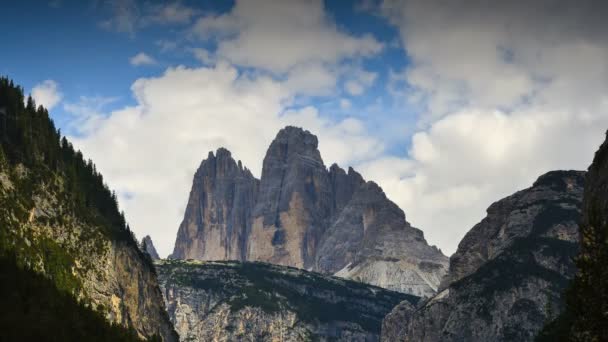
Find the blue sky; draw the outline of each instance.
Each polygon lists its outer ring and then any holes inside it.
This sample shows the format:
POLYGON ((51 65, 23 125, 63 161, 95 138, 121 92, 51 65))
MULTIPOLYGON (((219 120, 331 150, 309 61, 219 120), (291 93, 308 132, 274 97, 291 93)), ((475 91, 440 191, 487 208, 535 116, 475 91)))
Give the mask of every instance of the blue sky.
MULTIPOLYGON (((188 37, 189 22, 146 24, 131 31, 104 28, 103 23, 114 15, 116 3, 97 1, 51 1, 46 4, 39 1, 23 1, 3 9, 6 20, 0 23, 0 28, 7 33, 5 43, 7 47, 1 58, 0 73, 15 78, 27 91, 44 80, 50 79, 58 82, 64 103, 77 103, 83 97, 112 99, 104 104, 102 110, 109 111, 136 103, 129 88, 137 78, 154 76, 163 72, 167 67, 179 65, 194 67, 201 64, 187 48, 201 47, 213 51, 215 47, 213 42, 194 41, 188 37), (128 60, 142 51, 156 61, 151 65, 133 66, 128 60), (175 43, 181 46, 167 51, 160 46, 162 41, 175 43), (28 21, 36 25, 23 25, 22 13, 28 13, 28 21)), ((378 73, 375 82, 368 87, 362 96, 345 96, 356 108, 365 106, 379 99, 389 104, 392 99, 384 94, 390 71, 401 72, 408 62, 406 53, 400 46, 398 29, 379 16, 359 9, 360 4, 341 1, 328 1, 324 3, 326 14, 341 31, 356 36, 370 34, 385 46, 382 52, 369 59, 359 61, 364 69, 378 73)), ((194 9, 201 15, 220 15, 229 12, 234 5, 234 1, 181 1, 180 5, 194 9)), ((62 106, 56 106, 51 114, 66 134, 79 134, 69 123, 72 115, 62 106)), ((368 121, 369 125, 392 131, 392 127, 382 127, 382 121, 366 117, 367 113, 354 110, 340 111, 333 109, 326 113, 337 117, 356 116, 368 121)), ((313 104, 320 107, 331 106, 328 102, 335 94, 324 96, 304 96, 297 105, 313 104)), ((392 145, 387 147, 389 151, 398 151, 408 141, 398 132, 394 132, 392 145)), ((163 1, 140 2, 140 12, 153 5, 163 6, 163 1)), ((237 65, 240 70, 248 69, 237 65)))
POLYGON ((162 256, 170 253, 184 209, 194 171, 208 152, 224 145, 259 177, 265 150, 280 127, 289 124, 301 126, 318 135, 325 165, 352 166, 382 186, 389 197, 401 207, 412 224, 424 230, 427 240, 451 255, 463 235, 484 216, 486 207, 496 200, 528 186, 542 173, 556 169, 586 169, 608 125, 608 30, 592 0, 566 4, 553 0, 500 2, 488 7, 469 0, 447 2, 430 0, 286 1, 258 0, 243 1, 57 0, 16 2, 1 5, 3 50, 0 56, 0 73, 12 78, 49 109, 60 129, 96 164, 116 193, 137 236, 151 235, 162 256))

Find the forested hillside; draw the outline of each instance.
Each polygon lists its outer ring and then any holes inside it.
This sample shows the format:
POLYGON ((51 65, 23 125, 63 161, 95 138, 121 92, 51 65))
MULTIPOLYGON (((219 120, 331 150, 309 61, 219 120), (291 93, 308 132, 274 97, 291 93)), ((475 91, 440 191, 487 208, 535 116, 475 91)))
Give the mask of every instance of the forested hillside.
POLYGON ((107 186, 91 160, 86 160, 56 128, 46 109, 36 105, 31 97, 24 99, 23 90, 7 78, 0 78, 0 281, 3 293, 9 299, 0 312, 1 335, 61 340, 90 340, 94 335, 98 340, 125 341, 149 339, 175 340, 175 335, 165 313, 153 266, 147 254, 141 252, 118 206, 116 196, 107 186))

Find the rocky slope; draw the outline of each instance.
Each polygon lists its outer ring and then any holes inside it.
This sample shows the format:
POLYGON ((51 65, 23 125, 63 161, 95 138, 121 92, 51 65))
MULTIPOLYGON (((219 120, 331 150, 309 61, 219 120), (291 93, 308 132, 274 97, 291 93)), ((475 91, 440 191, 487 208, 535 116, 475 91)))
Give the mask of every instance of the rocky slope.
POLYGON ((215 158, 212 153, 202 164, 195 178, 184 220, 179 230, 173 257, 177 259, 262 261, 338 275, 406 293, 429 296, 435 293, 441 278, 446 272, 448 259, 437 249, 428 245, 421 231, 409 225, 402 210, 389 200, 376 184, 365 181, 362 176, 350 167, 347 171, 334 164, 327 170, 320 155, 317 138, 309 132, 295 127, 286 127, 279 132, 267 151, 259 184, 248 171, 244 172, 223 148, 219 150, 215 158), (220 153, 227 168, 235 172, 222 172, 221 183, 216 176, 220 153))
POLYGON ((145 252, 149 255, 152 260, 159 260, 160 258, 155 248, 151 238, 148 234, 142 240, 140 244, 141 248, 141 250, 145 252))
POLYGON ((240 161, 236 162, 227 149, 219 148, 215 155, 210 151, 208 158, 202 162, 195 175, 184 218, 179 228, 172 258, 181 259, 218 260, 243 260, 245 256, 247 234, 251 221, 251 213, 257 192, 259 181, 253 177, 250 171, 243 167, 240 161))
POLYGON ((554 171, 539 177, 532 187, 518 192, 491 205, 485 218, 470 231, 460 243, 457 251, 450 259, 450 271, 441 284, 442 291, 413 311, 408 305, 396 307, 384 320, 382 336, 384 341, 532 341, 545 322, 552 320, 563 307, 559 297, 575 273, 575 266, 572 260, 578 251, 578 224, 580 217, 584 178, 584 173, 576 171, 554 171))
MULTIPOLYGON (((109 322, 134 330, 142 338, 160 337, 166 341, 176 341, 176 336, 165 310, 154 267, 150 260, 141 251, 118 208, 115 195, 109 191, 91 161, 86 162, 65 138, 61 139, 43 107, 37 107, 30 98, 24 108, 22 91, 6 79, 0 78, 0 107, 8 118, 2 124, 11 123, 11 127, 0 126, 0 257, 14 260, 18 268, 42 275, 56 287, 55 291, 75 298, 89 310, 97 312, 109 322)), ((43 299, 32 296, 27 298, 30 304, 43 299)))
POLYGON ((608 131, 606 139, 595 154, 593 161, 588 170, 585 180, 585 189, 583 203, 583 214, 579 228, 581 237, 580 246, 580 252, 576 260, 578 271, 571 285, 564 294, 563 298, 566 303, 566 309, 558 318, 546 326, 537 341, 547 342, 562 341, 608 341, 608 267, 608 210, 608 131))
POLYGON ((157 266, 161 286, 171 318, 182 341, 378 341, 382 318, 393 306, 402 301, 414 305, 419 298, 368 285, 289 267, 260 263, 180 261, 158 261, 157 266))
POLYGON ((381 188, 373 182, 368 182, 360 186, 333 223, 325 233, 318 251, 318 257, 315 269, 323 272, 372 284, 396 291, 429 297, 435 293, 441 277, 447 269, 445 259, 439 250, 426 244, 422 231, 413 227, 406 221, 403 211, 386 197, 381 188))

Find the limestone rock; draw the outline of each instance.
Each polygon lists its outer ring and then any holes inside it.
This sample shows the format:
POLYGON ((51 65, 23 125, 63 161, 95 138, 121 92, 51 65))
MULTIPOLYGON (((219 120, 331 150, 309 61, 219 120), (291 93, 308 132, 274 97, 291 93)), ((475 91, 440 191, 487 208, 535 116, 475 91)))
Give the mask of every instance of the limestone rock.
POLYGON ((367 182, 358 189, 332 225, 326 232, 318 252, 316 270, 376 285, 393 290, 416 295, 430 297, 436 292, 440 280, 447 270, 448 259, 437 248, 429 246, 420 230, 412 227, 406 220, 403 211, 386 197, 381 188, 373 182, 367 182))
POLYGON ((382 319, 399 302, 409 303, 412 308, 418 301, 417 297, 382 289, 378 287, 288 267, 261 263, 177 261, 158 261, 157 266, 160 282, 170 317, 183 341, 354 341, 369 342, 378 341, 382 319))
POLYGON ((370 182, 366 183, 362 176, 349 166, 348 172, 334 164, 327 170, 319 153, 317 137, 301 128, 287 127, 279 132, 271 144, 264 159, 261 180, 257 181, 248 171, 242 172, 226 150, 218 150, 217 156, 210 155, 202 164, 196 174, 185 216, 179 230, 173 257, 179 259, 260 261, 306 269, 353 279, 398 291, 424 296, 433 296, 447 268, 447 258, 437 249, 428 245, 421 231, 409 225, 402 210, 387 198, 380 187, 370 182))
POLYGON ((243 260, 245 256, 247 232, 250 226, 251 213, 255 200, 259 183, 247 168, 243 168, 241 162, 236 162, 227 149, 219 148, 215 155, 210 151, 208 158, 202 162, 195 175, 184 218, 179 228, 172 258, 185 259, 214 260, 243 260))
POLYGON ((332 210, 332 189, 328 173, 320 155, 317 138, 309 132, 298 128, 289 126, 281 130, 271 144, 264 159, 258 199, 253 214, 253 222, 248 241, 247 260, 268 262, 302 268, 310 268, 313 264, 318 243, 328 223, 332 210))
POLYGON ((560 296, 576 272, 572 259, 578 253, 578 224, 580 217, 584 178, 584 172, 574 171, 554 171, 539 177, 532 187, 518 192, 491 205, 487 216, 467 234, 450 260, 450 269, 442 284, 442 291, 424 303, 414 313, 394 311, 386 318, 383 327, 383 341, 532 341, 544 324, 554 318, 562 310, 560 296))

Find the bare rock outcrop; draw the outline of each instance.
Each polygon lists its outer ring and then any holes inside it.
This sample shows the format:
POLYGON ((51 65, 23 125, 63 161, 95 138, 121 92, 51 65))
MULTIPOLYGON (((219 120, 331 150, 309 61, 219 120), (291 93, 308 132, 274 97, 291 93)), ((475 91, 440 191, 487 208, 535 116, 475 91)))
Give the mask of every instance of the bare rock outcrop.
POLYGON ((442 291, 421 305, 413 312, 397 308, 385 318, 382 335, 384 341, 532 341, 546 322, 551 321, 562 309, 561 295, 576 272, 573 260, 578 251, 578 224, 580 219, 583 193, 584 171, 554 171, 539 177, 532 187, 518 192, 491 205, 487 216, 468 233, 459 245, 457 252, 451 257, 449 273, 442 282, 442 291))
POLYGON ((231 158, 227 150, 219 149, 216 157, 211 153, 196 173, 184 219, 178 232, 173 259, 261 261, 311 270, 357 280, 394 290, 428 297, 434 294, 447 268, 448 259, 436 248, 428 245, 421 231, 409 225, 402 210, 387 198, 381 188, 373 182, 366 182, 360 174, 350 167, 347 172, 334 163, 328 170, 319 154, 317 137, 303 129, 289 126, 281 130, 270 145, 264 159, 261 180, 257 180, 231 158))
POLYGON ((255 179, 249 170, 243 167, 240 161, 235 161, 228 150, 220 147, 215 155, 211 152, 201 164, 195 175, 184 218, 179 228, 172 258, 183 259, 214 260, 243 260, 245 256, 247 233, 250 226, 251 214, 257 193, 259 181, 255 179))
POLYGON ((371 342, 379 340, 382 319, 398 302, 408 303, 413 308, 420 298, 369 285, 294 268, 263 263, 223 261, 217 262, 171 260, 157 262, 160 284, 170 316, 182 341, 352 341, 371 342))
POLYGON ((358 188, 352 198, 340 213, 335 221, 326 232, 318 252, 316 270, 323 272, 357 280, 397 291, 429 297, 435 293, 440 280, 447 270, 448 259, 436 248, 428 245, 421 230, 413 227, 406 221, 404 212, 386 197, 381 188, 373 182, 367 182, 358 188))
POLYGON ((150 236, 146 235, 142 240, 140 244, 142 251, 146 252, 150 257, 153 260, 159 260, 160 258, 157 252, 150 236))

